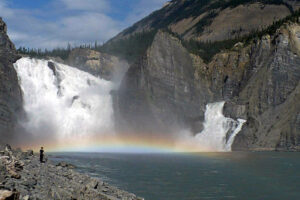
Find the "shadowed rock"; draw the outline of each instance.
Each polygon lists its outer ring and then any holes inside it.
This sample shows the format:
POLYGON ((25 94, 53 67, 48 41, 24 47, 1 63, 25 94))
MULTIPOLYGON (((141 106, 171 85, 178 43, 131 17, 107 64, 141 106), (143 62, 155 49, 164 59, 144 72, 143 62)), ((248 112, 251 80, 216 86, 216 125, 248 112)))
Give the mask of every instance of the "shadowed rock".
POLYGON ((5 143, 12 142, 12 139, 15 139, 15 129, 17 125, 17 120, 22 112, 22 95, 21 90, 18 84, 18 79, 17 74, 12 64, 17 61, 20 57, 18 56, 15 48, 13 43, 12 43, 7 35, 7 28, 5 24, 0 17, 0 83, 1 81, 0 88, 0 136, 1 138, 0 143, 5 143))

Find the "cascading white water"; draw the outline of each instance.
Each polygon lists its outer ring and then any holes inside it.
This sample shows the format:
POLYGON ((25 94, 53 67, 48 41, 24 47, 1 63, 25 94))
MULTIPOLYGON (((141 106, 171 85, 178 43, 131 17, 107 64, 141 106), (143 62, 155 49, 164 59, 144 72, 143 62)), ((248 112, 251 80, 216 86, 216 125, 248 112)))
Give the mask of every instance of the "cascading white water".
POLYGON ((230 118, 226 118, 223 114, 223 109, 225 102, 219 102, 215 103, 207 104, 205 115, 204 130, 200 133, 195 136, 199 144, 208 148, 215 151, 231 151, 231 147, 235 137, 241 130, 243 125, 246 121, 242 119, 239 119, 236 121, 230 118))
POLYGON ((31 59, 27 58, 22 58, 16 62, 14 66, 17 72, 23 94, 24 106, 27 116, 27 120, 22 123, 25 129, 29 132, 37 136, 45 135, 46 136, 53 135, 57 136, 56 138, 88 136, 89 134, 104 133, 111 131, 113 127, 113 112, 112 99, 110 92, 113 87, 113 83, 96 77, 72 67, 63 64, 55 63, 55 68, 48 67, 48 61, 44 60, 31 59))
MULTIPOLYGON (((17 72, 23 94, 24 106, 27 116, 26 120, 21 122, 26 131, 34 135, 36 139, 57 139, 63 142, 67 139, 78 139, 90 137, 93 139, 94 134, 110 134, 114 131, 112 98, 109 92, 115 87, 113 83, 96 77, 69 66, 53 62, 55 65, 49 65, 49 62, 45 60, 22 58, 16 62, 14 66, 17 72)), ((218 151, 230 151, 235 137, 239 132, 244 124, 245 120, 239 119, 236 121, 223 115, 222 111, 225 102, 207 104, 205 115, 204 130, 194 137, 187 136, 184 140, 180 139, 180 143, 187 142, 200 147, 199 150, 218 151)))

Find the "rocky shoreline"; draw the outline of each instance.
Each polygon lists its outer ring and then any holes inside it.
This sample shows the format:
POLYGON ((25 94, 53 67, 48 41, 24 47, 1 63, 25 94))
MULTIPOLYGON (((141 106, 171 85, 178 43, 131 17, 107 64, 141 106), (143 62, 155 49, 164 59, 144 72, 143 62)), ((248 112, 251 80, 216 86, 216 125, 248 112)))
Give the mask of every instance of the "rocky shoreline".
POLYGON ((0 200, 80 200, 143 200, 143 198, 138 197, 135 195, 109 185, 101 181, 100 179, 92 178, 87 175, 76 172, 73 166, 66 163, 60 163, 55 165, 49 161, 40 164, 38 156, 34 155, 33 151, 24 152, 18 149, 12 149, 9 145, 1 146, 0 144, 0 200))

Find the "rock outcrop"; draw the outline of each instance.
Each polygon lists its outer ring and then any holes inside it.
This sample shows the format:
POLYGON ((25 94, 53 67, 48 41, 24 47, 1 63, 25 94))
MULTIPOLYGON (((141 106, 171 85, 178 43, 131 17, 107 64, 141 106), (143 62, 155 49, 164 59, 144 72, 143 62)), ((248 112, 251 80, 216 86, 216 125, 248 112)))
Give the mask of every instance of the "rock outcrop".
POLYGON ((186 120, 194 120, 203 118, 203 114, 205 102, 210 98, 211 94, 205 92, 205 88, 201 93, 197 93, 194 82, 194 71, 193 60, 187 50, 182 46, 177 38, 173 37, 166 33, 159 31, 154 40, 151 46, 144 57, 130 67, 121 85, 120 91, 118 95, 118 102, 120 115, 117 123, 121 126, 125 124, 130 127, 138 131, 161 131, 167 127, 173 127, 176 125, 182 126, 186 120))
POLYGON ((122 76, 127 69, 128 69, 128 65, 126 61, 120 60, 119 58, 103 53, 98 52, 93 50, 80 48, 75 48, 77 49, 72 50, 69 55, 67 60, 64 63, 71 66, 76 67, 81 70, 84 71, 88 72, 96 76, 99 76, 107 80, 118 79, 121 74, 122 76))
POLYGON ((261 40, 252 45, 250 61, 253 74, 246 85, 240 92, 238 96, 239 101, 246 105, 246 109, 248 122, 241 132, 237 137, 233 146, 235 150, 300 150, 300 89, 300 56, 299 52, 300 42, 300 28, 299 24, 291 24, 283 27, 272 37, 266 36, 261 40))
POLYGON ((157 130, 170 129, 177 126, 190 128, 196 133, 200 131, 206 104, 218 101, 227 101, 224 110, 227 116, 246 119, 247 123, 237 137, 233 145, 233 150, 299 150, 300 142, 300 103, 299 99, 300 61, 299 47, 300 39, 300 24, 285 24, 272 36, 266 35, 261 39, 252 41, 248 46, 241 43, 236 44, 230 51, 224 51, 214 56, 210 63, 205 64, 200 57, 189 53, 181 44, 179 40, 165 32, 159 31, 144 57, 129 68, 116 99, 119 113, 117 117, 121 121, 121 125, 132 127, 139 131, 153 127, 157 130))
POLYGON ((21 90, 18 84, 18 78, 15 70, 13 64, 19 57, 16 51, 13 43, 12 43, 7 35, 7 28, 5 23, 0 18, 0 134, 1 140, 0 138, 0 143, 11 142, 16 125, 18 116, 18 114, 22 112, 22 95, 21 90))
POLYGON ((36 200, 40 199, 47 200, 75 199, 82 200, 93 200, 97 199, 110 200, 144 200, 135 195, 118 189, 105 183, 98 179, 89 177, 89 176, 75 172, 68 164, 61 164, 56 166, 49 161, 45 163, 40 163, 38 157, 31 154, 31 152, 23 152, 20 150, 12 150, 8 145, 5 147, 0 145, 0 199, 7 200, 12 199, 17 200, 21 199, 23 200, 28 199, 36 200), (14 173, 18 174, 18 177, 13 176, 10 171, 14 171, 14 173))

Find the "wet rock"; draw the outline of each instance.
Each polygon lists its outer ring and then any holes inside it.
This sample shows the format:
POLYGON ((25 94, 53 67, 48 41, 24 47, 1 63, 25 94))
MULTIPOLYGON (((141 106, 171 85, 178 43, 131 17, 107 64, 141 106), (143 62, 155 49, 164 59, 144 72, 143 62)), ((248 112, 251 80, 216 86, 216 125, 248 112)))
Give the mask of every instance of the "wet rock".
POLYGON ((54 76, 56 76, 56 71, 55 64, 54 63, 49 61, 48 63, 48 67, 52 70, 54 76))
POLYGON ((229 117, 235 119, 235 120, 239 118, 242 119, 247 119, 246 105, 238 105, 237 103, 231 102, 226 102, 223 109, 223 112, 226 117, 229 117))

